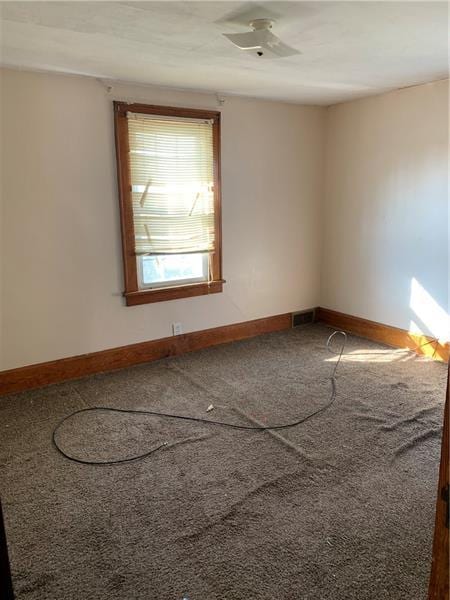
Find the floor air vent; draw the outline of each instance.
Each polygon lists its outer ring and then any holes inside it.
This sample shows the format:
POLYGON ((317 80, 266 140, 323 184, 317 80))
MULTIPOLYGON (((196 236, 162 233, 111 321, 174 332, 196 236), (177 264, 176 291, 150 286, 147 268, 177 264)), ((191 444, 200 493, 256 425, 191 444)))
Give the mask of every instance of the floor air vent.
POLYGON ((313 323, 314 321, 314 310, 305 310, 307 311, 302 311, 292 314, 292 325, 293 327, 306 324, 313 323))

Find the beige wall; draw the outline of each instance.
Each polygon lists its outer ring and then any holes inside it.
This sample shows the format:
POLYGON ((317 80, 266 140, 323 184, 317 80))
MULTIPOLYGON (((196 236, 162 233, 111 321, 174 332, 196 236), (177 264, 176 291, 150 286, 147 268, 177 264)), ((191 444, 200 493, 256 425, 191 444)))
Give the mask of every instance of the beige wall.
POLYGON ((327 117, 326 191, 324 204, 321 305, 336 310, 414 331, 448 338, 449 288, 448 131, 448 81, 442 81, 330 107, 327 117))
POLYGON ((325 109, 228 97, 222 109, 223 238, 224 294, 125 308, 121 294, 123 290, 111 100, 120 99, 194 107, 217 108, 215 96, 142 87, 116 86, 109 94, 99 82, 88 78, 2 70, 2 117, 3 169, 1 197, 3 220, 1 243, 2 282, 1 327, 2 369, 6 369, 171 335, 171 322, 180 321, 187 332, 315 306, 319 301, 320 228, 323 173, 325 109))
POLYGON ((414 331, 448 337, 449 290, 448 129, 448 82, 439 82, 334 106, 327 109, 228 97, 222 107, 223 247, 225 285, 223 294, 134 307, 124 307, 111 100, 115 99, 217 109, 217 99, 214 95, 173 91, 143 86, 115 85, 110 92, 93 79, 3 69, 1 79, 2 115, 0 243, 0 370, 171 335, 171 322, 180 321, 187 332, 320 305, 414 331))

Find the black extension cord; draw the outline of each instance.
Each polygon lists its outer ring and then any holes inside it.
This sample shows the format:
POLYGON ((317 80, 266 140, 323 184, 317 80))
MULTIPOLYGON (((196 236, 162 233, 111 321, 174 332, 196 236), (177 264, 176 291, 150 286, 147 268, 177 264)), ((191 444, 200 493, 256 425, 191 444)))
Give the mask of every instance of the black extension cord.
POLYGON ((346 332, 341 331, 335 331, 328 338, 326 345, 327 350, 339 356, 334 366, 330 377, 331 387, 330 397, 328 403, 306 416, 294 421, 285 424, 262 426, 256 426, 242 425, 196 417, 146 410, 125 409, 99 406, 86 408, 75 411, 63 418, 55 427, 52 434, 52 441, 54 446, 61 455, 70 460, 81 464, 90 465, 108 465, 119 464, 129 462, 147 457, 164 447, 167 446, 167 442, 147 452, 127 458, 122 459, 102 461, 92 460, 85 460, 68 454, 59 444, 57 440, 57 434, 62 425, 69 419, 79 414, 91 411, 99 411, 116 413, 137 414, 182 420, 242 430, 258 431, 279 430, 295 427, 314 417, 330 408, 336 398, 336 373, 344 351, 347 338, 346 332), (334 352, 330 346, 332 339, 338 334, 344 335, 344 339, 339 352, 334 352))

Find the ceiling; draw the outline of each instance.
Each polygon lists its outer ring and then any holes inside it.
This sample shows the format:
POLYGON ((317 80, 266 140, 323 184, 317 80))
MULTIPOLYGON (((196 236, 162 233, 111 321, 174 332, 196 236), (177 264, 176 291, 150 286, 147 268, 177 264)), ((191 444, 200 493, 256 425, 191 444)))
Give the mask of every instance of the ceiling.
POLYGON ((185 1, 145 2, 15 2, 1 2, 1 63, 7 66, 81 74, 110 79, 279 100, 300 103, 325 105, 448 77, 448 6, 446 2, 231 2, 185 1), (266 17, 277 20, 273 30, 284 42, 300 50, 302 54, 283 59, 261 60, 234 47, 221 33, 246 31, 249 20, 266 17))

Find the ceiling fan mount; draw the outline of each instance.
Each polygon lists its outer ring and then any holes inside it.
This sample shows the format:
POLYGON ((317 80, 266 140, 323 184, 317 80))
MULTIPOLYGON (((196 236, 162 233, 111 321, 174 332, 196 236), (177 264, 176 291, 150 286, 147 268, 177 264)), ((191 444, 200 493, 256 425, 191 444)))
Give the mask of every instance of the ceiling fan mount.
POLYGON ((224 33, 223 35, 239 48, 259 58, 281 58, 288 57, 300 54, 299 51, 283 43, 278 37, 273 34, 271 30, 275 22, 274 19, 262 18, 260 19, 255 19, 249 22, 249 27, 253 30, 243 33, 230 34, 224 33))
POLYGON ((256 19, 249 22, 249 26, 255 31, 264 30, 271 30, 275 21, 272 19, 262 18, 260 19, 256 19))

